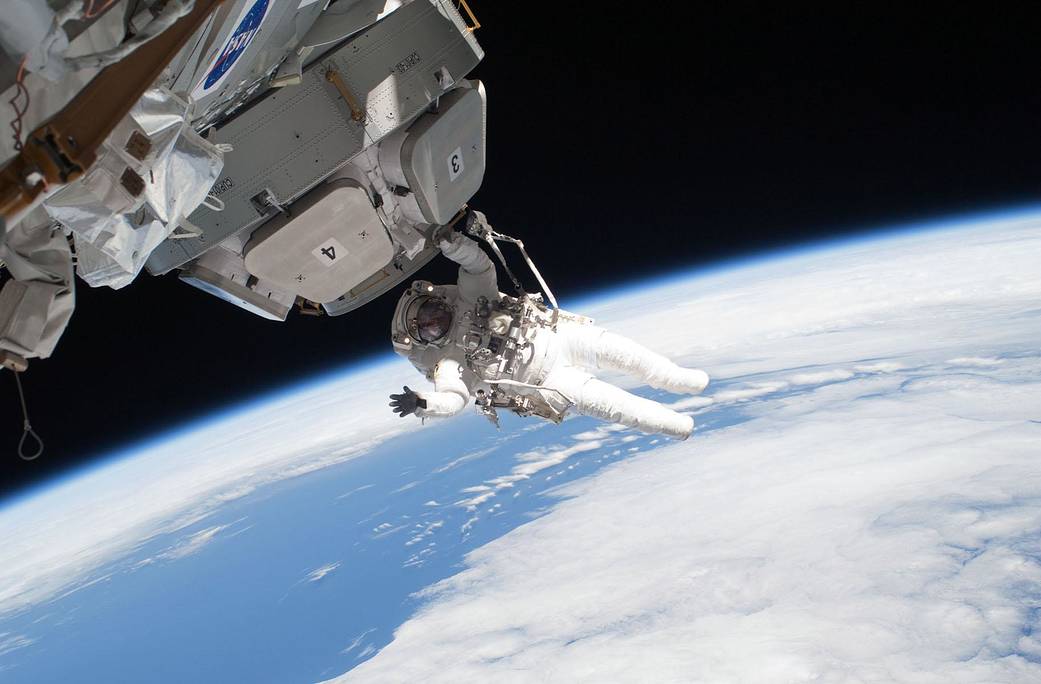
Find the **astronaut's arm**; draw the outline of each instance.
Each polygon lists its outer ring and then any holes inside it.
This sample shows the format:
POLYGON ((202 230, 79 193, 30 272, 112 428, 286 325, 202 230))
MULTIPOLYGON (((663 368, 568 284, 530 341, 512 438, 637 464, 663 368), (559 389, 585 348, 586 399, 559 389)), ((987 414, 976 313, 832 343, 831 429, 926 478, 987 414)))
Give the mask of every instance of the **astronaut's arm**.
POLYGON ((493 262, 474 240, 460 233, 449 232, 439 240, 439 247, 445 256, 459 264, 458 285, 460 297, 469 302, 475 302, 481 295, 493 301, 498 295, 496 270, 493 262))
POLYGON ((437 364, 434 370, 434 392, 418 392, 421 401, 415 412, 418 417, 446 417, 454 415, 463 410, 469 401, 470 397, 470 389, 461 378, 461 368, 459 363, 451 359, 444 359, 437 364), (421 405, 425 401, 425 408, 421 405))

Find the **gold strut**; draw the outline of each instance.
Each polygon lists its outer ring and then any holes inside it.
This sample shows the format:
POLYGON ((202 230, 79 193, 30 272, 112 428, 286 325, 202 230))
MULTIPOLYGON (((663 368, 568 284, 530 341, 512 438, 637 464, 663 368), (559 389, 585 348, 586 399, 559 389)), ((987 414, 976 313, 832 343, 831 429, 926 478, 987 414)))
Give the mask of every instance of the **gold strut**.
POLYGON ((481 24, 465 0, 459 0, 459 4, 465 11, 471 21, 471 25, 467 26, 468 31, 472 32, 482 27, 481 24))
POLYGON ((126 58, 101 70, 65 107, 27 137, 21 152, 0 169, 0 213, 10 225, 18 221, 42 196, 45 191, 74 181, 85 173, 96 160, 99 147, 145 91, 153 84, 167 65, 223 0, 196 0, 193 10, 134 52, 132 58, 126 58))
POLYGON ((337 70, 331 68, 326 71, 325 78, 333 84, 339 92, 341 96, 347 104, 351 112, 351 119, 359 123, 365 120, 365 113, 356 100, 348 88, 346 84, 337 70))

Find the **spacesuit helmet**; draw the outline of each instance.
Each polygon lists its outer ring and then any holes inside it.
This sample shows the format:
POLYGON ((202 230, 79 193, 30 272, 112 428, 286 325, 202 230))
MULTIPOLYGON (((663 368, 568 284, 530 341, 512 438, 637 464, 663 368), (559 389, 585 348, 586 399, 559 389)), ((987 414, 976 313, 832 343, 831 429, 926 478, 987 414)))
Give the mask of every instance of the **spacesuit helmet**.
POLYGON ((396 352, 409 357, 413 349, 439 345, 447 339, 452 327, 454 316, 454 308, 447 298, 444 290, 425 281, 415 281, 410 289, 403 293, 395 312, 392 328, 392 341, 396 352))
POLYGON ((416 299, 409 313, 410 332, 420 343, 431 344, 436 343, 446 336, 451 328, 453 317, 453 309, 442 298, 433 296, 423 296, 416 299))

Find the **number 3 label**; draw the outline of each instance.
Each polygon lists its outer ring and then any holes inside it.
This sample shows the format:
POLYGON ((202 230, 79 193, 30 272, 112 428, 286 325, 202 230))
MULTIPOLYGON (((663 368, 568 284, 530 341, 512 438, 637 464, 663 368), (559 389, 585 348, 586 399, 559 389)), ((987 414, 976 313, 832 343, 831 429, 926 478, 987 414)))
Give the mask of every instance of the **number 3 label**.
POLYGON ((462 155, 461 148, 457 148, 448 156, 447 161, 449 172, 450 181, 455 181, 459 175, 461 175, 465 168, 462 155))

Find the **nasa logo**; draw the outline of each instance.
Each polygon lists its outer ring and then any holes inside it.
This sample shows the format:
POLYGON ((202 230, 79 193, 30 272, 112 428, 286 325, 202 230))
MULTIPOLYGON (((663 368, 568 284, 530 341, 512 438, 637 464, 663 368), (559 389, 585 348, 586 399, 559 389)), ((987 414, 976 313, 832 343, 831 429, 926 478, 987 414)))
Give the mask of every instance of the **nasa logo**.
POLYGON ((219 83, 250 44, 252 40, 259 31, 268 9, 269 0, 256 0, 246 13, 241 18, 237 27, 230 37, 227 43, 205 77, 201 90, 205 93, 219 83))

